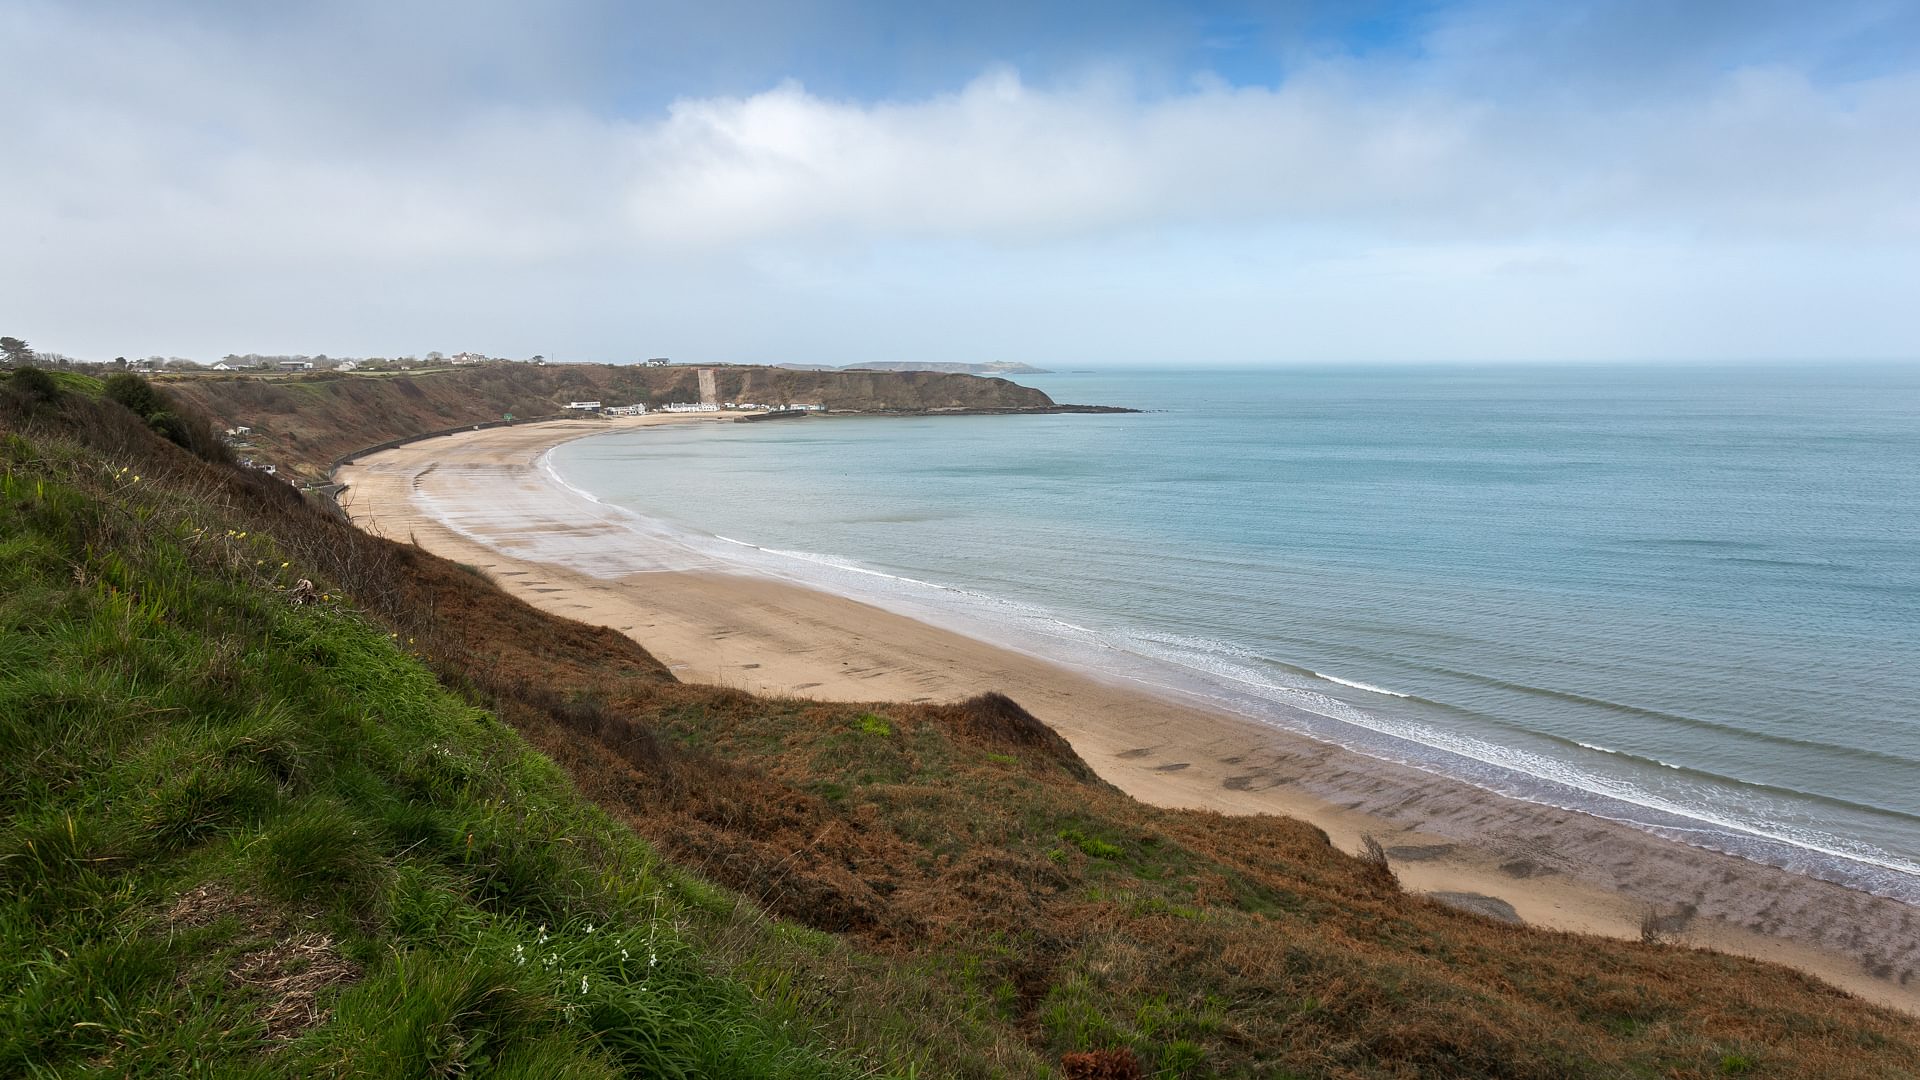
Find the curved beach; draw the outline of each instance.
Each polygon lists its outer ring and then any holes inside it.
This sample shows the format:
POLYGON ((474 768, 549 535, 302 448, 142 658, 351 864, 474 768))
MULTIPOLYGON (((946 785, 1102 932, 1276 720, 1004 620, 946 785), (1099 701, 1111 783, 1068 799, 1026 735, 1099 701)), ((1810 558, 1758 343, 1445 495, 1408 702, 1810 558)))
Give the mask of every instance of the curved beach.
POLYGON ((1348 851, 1366 834, 1379 838, 1408 889, 1498 899, 1533 926, 1637 938, 1650 911, 1673 940, 1786 963, 1881 1003, 1920 1013, 1920 927, 1908 905, 1719 853, 1696 849, 1588 815, 1501 797, 1464 783, 1358 754, 977 640, 850 599, 768 578, 745 576, 662 543, 643 521, 564 488, 539 466, 542 453, 569 438, 657 424, 715 422, 713 417, 651 416, 609 421, 572 421, 461 433, 388 450, 341 469, 342 503, 361 526, 485 570, 507 590, 545 610, 625 631, 688 681, 721 683, 760 693, 858 701, 955 699, 993 688, 1008 694, 1059 731, 1103 778, 1147 803, 1233 813, 1276 813, 1310 820, 1348 851))

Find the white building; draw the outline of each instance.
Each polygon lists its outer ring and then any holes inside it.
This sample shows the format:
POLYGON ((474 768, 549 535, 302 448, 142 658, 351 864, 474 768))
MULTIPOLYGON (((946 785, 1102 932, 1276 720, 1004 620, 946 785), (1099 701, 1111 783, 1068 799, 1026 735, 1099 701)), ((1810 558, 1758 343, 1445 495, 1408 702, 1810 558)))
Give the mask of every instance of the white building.
POLYGON ((602 405, 601 401, 574 401, 565 406, 567 410, 587 412, 600 412, 602 405))
POLYGON ((662 411, 673 413, 693 413, 718 412, 721 408, 718 403, 704 402, 702 403, 673 403, 663 406, 662 411))
POLYGON ((630 404, 632 405, 607 407, 602 412, 607 415, 618 416, 637 416, 646 414, 646 406, 642 404, 630 404))

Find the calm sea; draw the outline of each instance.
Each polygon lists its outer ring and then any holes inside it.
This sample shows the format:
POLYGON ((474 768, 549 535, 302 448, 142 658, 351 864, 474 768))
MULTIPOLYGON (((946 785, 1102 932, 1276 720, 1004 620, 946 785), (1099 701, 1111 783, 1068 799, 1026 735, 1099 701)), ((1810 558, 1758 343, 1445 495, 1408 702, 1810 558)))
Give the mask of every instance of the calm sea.
POLYGON ((647 535, 747 569, 820 585, 1068 662, 1137 680, 1361 750, 1914 901, 1920 896, 1920 370, 1500 369, 1064 373, 1023 379, 1063 401, 1139 406, 1142 415, 832 419, 650 430, 573 442, 548 457, 567 484, 648 520, 647 535))

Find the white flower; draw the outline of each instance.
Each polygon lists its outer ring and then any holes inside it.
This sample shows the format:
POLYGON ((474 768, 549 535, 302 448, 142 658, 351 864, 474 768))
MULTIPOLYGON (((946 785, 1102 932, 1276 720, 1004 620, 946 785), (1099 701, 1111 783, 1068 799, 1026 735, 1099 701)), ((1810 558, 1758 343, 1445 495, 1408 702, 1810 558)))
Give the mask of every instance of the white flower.
POLYGON ((584 996, 588 991, 588 980, 584 975, 581 979, 580 992, 584 996))

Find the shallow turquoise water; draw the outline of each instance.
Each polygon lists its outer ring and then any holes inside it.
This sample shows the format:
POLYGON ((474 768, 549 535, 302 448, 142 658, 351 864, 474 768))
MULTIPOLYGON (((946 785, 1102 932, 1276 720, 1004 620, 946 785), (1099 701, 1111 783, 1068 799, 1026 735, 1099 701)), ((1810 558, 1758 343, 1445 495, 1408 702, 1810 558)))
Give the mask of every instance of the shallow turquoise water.
POLYGON ((1830 370, 1489 369, 1061 374, 1026 378, 1063 401, 1127 404, 1153 411, 1129 416, 850 418, 644 431, 567 444, 549 462, 572 485, 670 526, 685 540, 749 568, 816 582, 1016 645, 1167 686, 1357 748, 1910 899, 1920 898, 1920 427, 1920 371, 1834 368, 1830 370))

